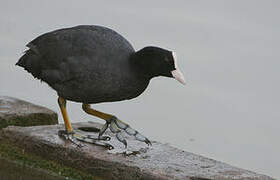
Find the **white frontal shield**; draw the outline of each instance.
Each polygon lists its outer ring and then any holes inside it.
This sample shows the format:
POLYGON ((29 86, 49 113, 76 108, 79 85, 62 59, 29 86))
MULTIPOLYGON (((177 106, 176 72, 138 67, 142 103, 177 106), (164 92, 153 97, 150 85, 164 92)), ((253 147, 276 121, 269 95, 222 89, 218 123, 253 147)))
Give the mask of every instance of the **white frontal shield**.
POLYGON ((185 79, 182 73, 178 67, 177 60, 175 52, 172 52, 173 57, 175 66, 175 70, 171 71, 172 76, 178 81, 183 84, 185 85, 186 84, 185 79))

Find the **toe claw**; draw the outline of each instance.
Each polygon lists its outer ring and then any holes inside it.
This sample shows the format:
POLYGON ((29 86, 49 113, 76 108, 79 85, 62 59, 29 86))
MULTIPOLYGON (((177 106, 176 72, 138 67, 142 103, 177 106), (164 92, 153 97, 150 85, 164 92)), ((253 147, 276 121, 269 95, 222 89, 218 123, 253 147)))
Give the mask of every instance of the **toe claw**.
POLYGON ((107 136, 105 136, 104 140, 106 141, 110 141, 111 139, 111 137, 107 136))
POLYGON ((144 142, 149 146, 152 146, 152 144, 150 140, 146 138, 144 142))
POLYGON ((114 149, 114 147, 112 145, 108 144, 104 147, 110 150, 114 149))
POLYGON ((121 142, 124 144, 126 150, 127 146, 127 141, 125 140, 121 142))
POLYGON ((148 146, 152 145, 151 141, 147 138, 138 132, 135 134, 135 138, 139 141, 145 142, 148 146))

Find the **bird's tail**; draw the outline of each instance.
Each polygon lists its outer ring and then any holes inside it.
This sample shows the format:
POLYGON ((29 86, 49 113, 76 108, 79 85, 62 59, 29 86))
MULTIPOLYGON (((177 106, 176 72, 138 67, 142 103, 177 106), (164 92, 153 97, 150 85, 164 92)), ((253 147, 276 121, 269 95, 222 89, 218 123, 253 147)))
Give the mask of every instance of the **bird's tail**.
POLYGON ((34 77, 40 79, 41 73, 40 62, 40 58, 41 58, 39 54, 31 48, 26 51, 25 52, 24 54, 18 61, 15 65, 22 67, 27 71, 31 73, 34 77))

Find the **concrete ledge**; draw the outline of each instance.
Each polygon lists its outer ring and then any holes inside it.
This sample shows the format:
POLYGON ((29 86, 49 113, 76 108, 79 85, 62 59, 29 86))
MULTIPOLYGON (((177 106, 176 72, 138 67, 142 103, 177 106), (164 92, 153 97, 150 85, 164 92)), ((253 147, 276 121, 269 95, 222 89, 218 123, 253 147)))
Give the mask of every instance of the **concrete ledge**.
MULTIPOLYGON (((74 145, 66 141, 58 136, 58 130, 64 130, 64 125, 46 125, 49 124, 57 124, 57 114, 49 109, 10 97, 0 96, 0 162, 2 162, 0 172, 0 178, 10 178, 26 176, 26 179, 39 176, 44 172, 46 179, 60 178, 86 179, 131 179, 135 180, 140 179, 146 180, 153 179, 171 179, 204 180, 210 179, 221 180, 272 180, 273 178, 235 167, 229 165, 221 162, 188 152, 157 142, 152 142, 153 146, 149 147, 145 144, 135 140, 131 136, 124 135, 128 140, 128 147, 126 150, 121 143, 117 140, 113 134, 108 131, 104 133, 112 137, 110 143, 116 148, 113 150, 107 150, 102 147, 88 144, 82 148, 78 148, 74 145), (11 171, 17 171, 19 176, 9 176, 11 171), (31 169, 30 175, 25 169, 31 169), (18 127, 20 126, 33 126, 31 127, 18 127), (13 126, 6 127, 9 125, 17 125, 13 126)), ((77 132, 79 128, 84 127, 83 130, 95 130, 95 132, 87 132, 79 130, 79 133, 98 136, 96 130, 100 129, 102 125, 97 123, 78 123, 72 125, 77 132)))
POLYGON ((23 126, 49 125, 58 124, 58 118, 56 113, 51 110, 25 101, 10 97, 6 96, 0 96, 0 128, 6 127, 10 125, 23 126))
MULTIPOLYGON (((74 145, 66 141, 58 136, 58 130, 64 129, 64 125, 53 125, 51 126, 21 127, 11 126, 0 130, 0 143, 9 143, 15 145, 24 151, 41 157, 48 160, 54 161, 59 163, 105 179, 175 179, 198 180, 205 180, 209 179, 224 180, 272 180, 273 178, 235 167, 229 165, 221 162, 188 152, 157 142, 153 142, 153 147, 148 147, 143 143, 136 141, 132 137, 128 137, 128 147, 126 150, 116 139, 110 132, 105 132, 112 137, 110 143, 116 148, 113 150, 107 150, 102 147, 91 145, 87 145, 79 149, 74 145)), ((101 125, 96 123, 78 123, 72 125, 75 129, 82 127, 90 127, 100 128, 101 125)), ((90 133, 97 136, 97 133, 91 132, 90 133)), ((80 132, 89 134, 89 132, 80 132)))

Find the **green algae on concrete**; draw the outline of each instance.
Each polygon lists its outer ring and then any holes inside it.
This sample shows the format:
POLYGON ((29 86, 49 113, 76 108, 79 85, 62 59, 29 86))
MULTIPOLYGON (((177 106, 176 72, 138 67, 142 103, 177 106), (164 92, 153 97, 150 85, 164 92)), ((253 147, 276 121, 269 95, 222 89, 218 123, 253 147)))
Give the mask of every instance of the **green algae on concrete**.
POLYGON ((17 164, 16 162, 5 159, 1 159, 0 157, 0 179, 9 180, 18 180, 16 179, 25 180, 39 180, 37 179, 44 180, 62 180, 66 179, 65 177, 57 176, 43 170, 34 169, 34 168, 25 165, 17 164))
POLYGON ((58 124, 58 117, 56 113, 51 110, 25 101, 10 97, 4 96, 0 96, 0 129, 6 127, 10 125, 21 126, 28 126, 47 125, 51 125, 58 124))
POLYGON ((47 180, 60 179, 67 179, 90 180, 101 180, 101 178, 88 174, 76 169, 62 165, 57 162, 46 160, 41 157, 28 153, 14 145, 9 143, 2 139, 0 139, 0 178, 13 179, 13 178, 21 177, 21 179, 33 179, 40 176, 47 180), (13 174, 8 173, 13 171, 13 174), (27 171, 23 171, 24 168, 27 171), (14 172, 17 171, 17 173, 14 172))
POLYGON ((22 126, 24 127, 29 126, 48 125, 57 124, 57 115, 55 114, 50 114, 38 113, 34 113, 36 114, 32 114, 24 116, 16 116, 8 118, 1 118, 0 116, 0 128, 4 128, 10 125, 18 126, 22 126))

